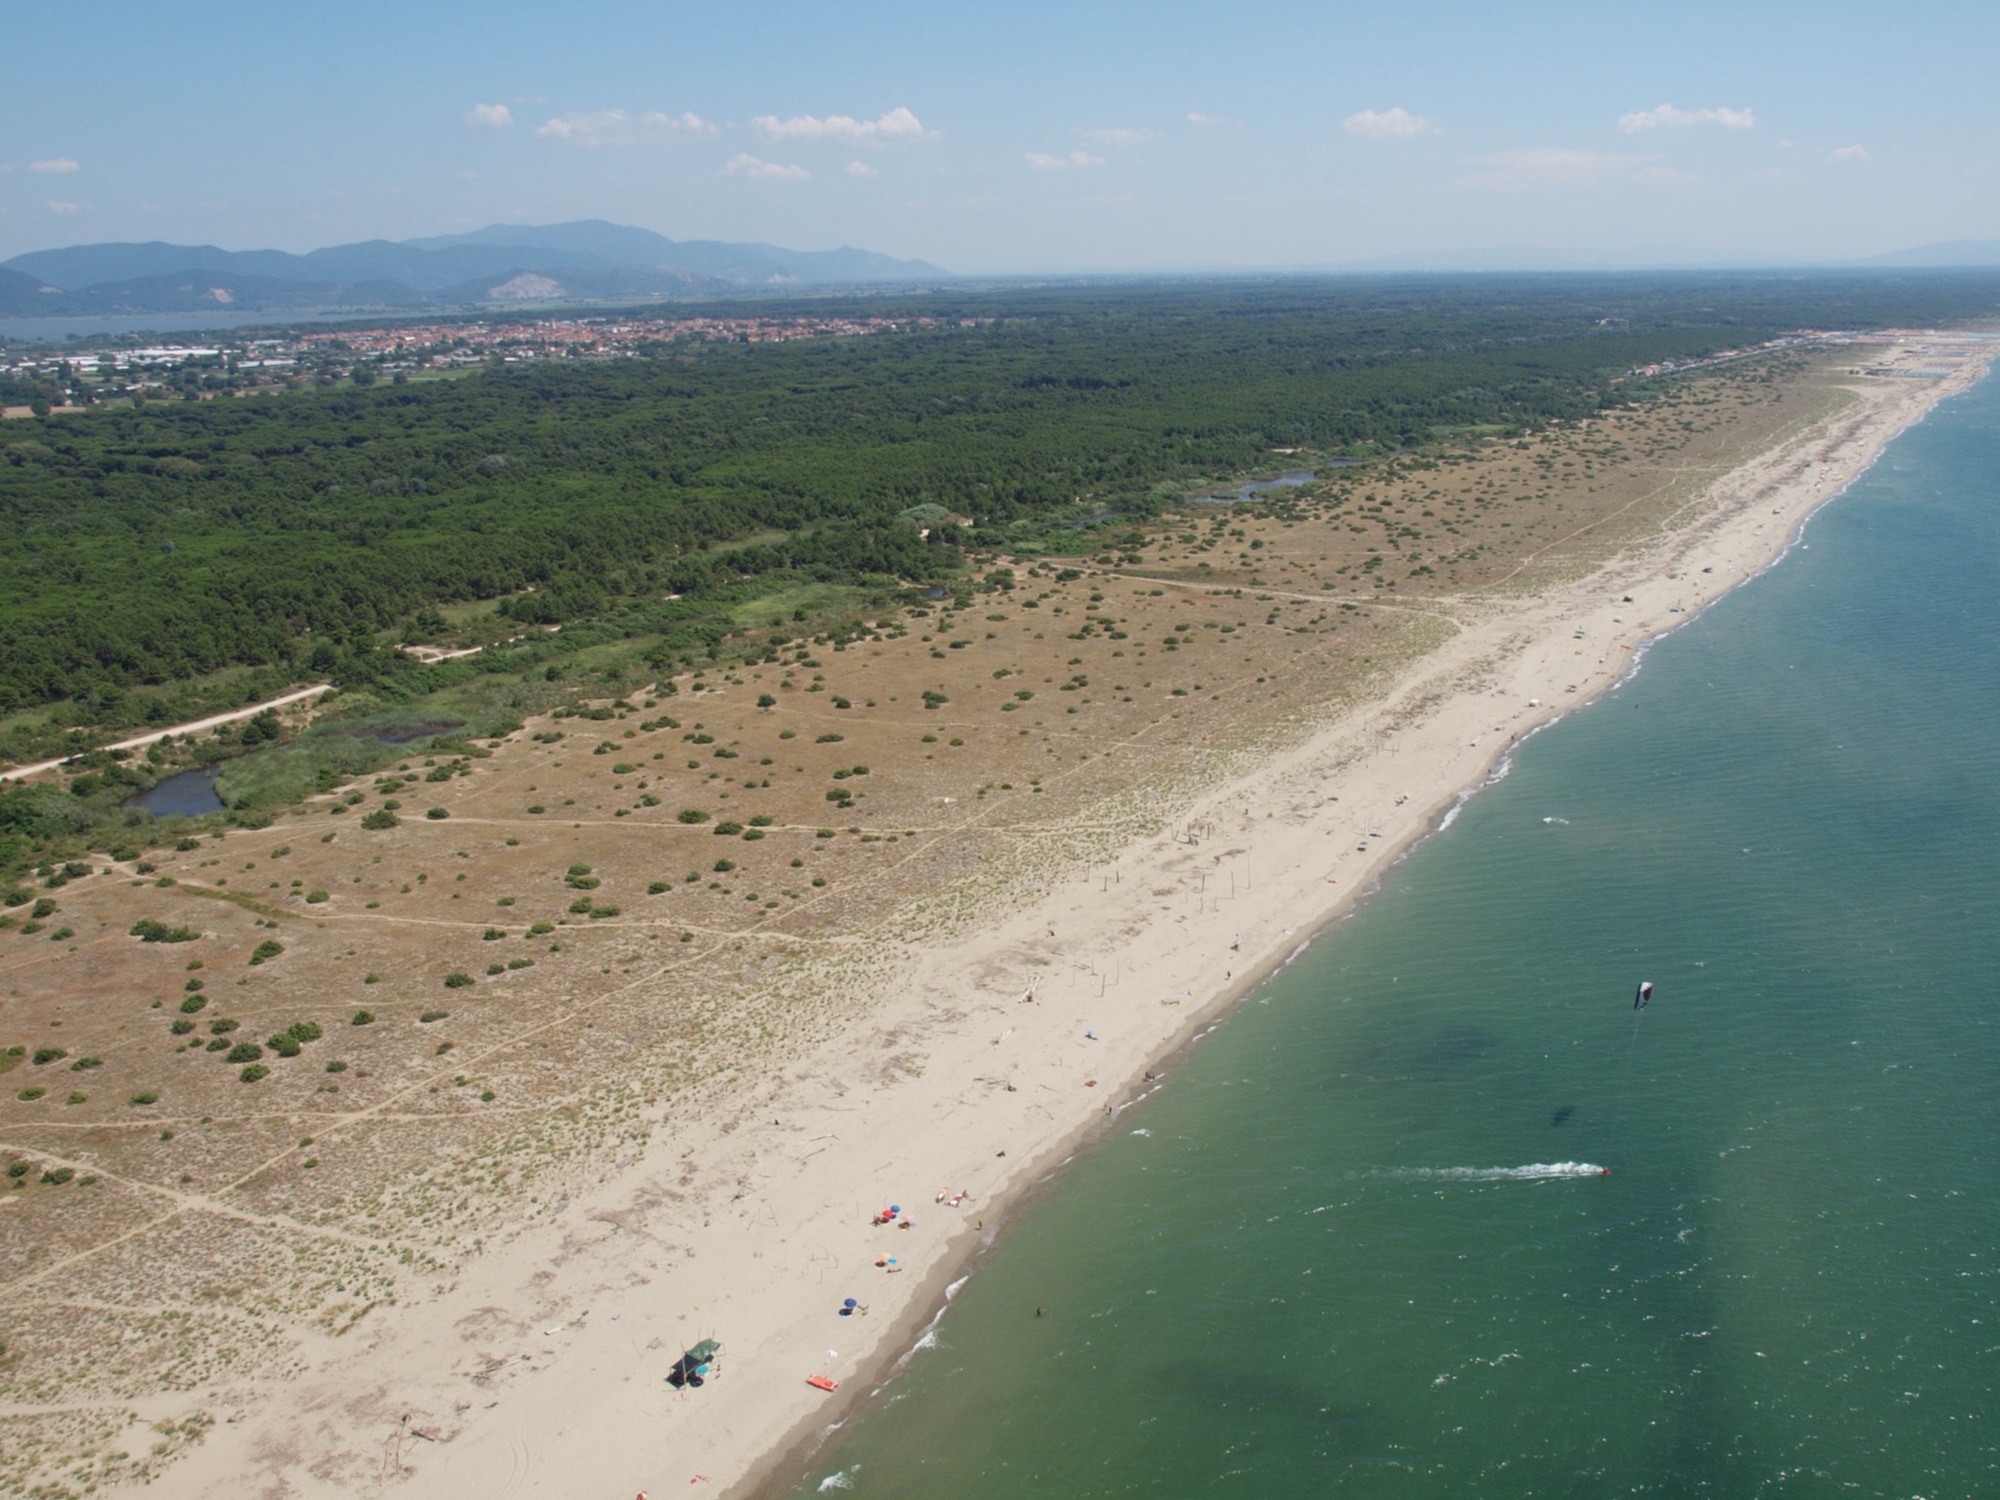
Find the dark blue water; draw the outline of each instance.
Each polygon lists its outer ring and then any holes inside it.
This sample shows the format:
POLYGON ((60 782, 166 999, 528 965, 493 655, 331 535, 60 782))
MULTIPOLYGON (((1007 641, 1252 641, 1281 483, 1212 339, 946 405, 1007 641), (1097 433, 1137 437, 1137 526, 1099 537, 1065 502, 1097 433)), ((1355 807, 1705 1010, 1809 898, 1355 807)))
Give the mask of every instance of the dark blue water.
POLYGON ((1637 679, 1524 746, 1510 774, 1193 1054, 1113 1142, 1080 1163, 977 1272, 910 1367, 823 1456, 806 1485, 880 1496, 1907 1496, 2000 1495, 2000 671, 2000 382, 1988 381, 1900 438, 1880 464, 1811 524, 1807 546, 1653 649, 1637 679), (1639 979, 1658 984, 1648 1010, 1630 1008, 1639 979))
POLYGON ((120 805, 144 810, 156 817, 179 816, 196 817, 223 810, 224 804, 216 791, 217 767, 178 773, 161 781, 148 791, 127 799, 120 805))

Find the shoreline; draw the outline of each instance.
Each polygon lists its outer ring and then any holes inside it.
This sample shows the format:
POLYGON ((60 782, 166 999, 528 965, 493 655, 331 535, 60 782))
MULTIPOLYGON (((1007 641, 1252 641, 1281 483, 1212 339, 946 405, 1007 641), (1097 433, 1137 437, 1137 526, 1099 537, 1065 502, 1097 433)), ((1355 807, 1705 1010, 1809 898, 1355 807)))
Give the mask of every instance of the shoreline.
MULTIPOLYGON (((1498 748, 1469 785, 1447 793, 1427 807, 1420 827, 1383 851, 1366 881, 1333 902, 1283 956, 1262 956, 1245 974, 1217 993, 1149 1060, 1139 1078, 1127 1078, 1123 1087, 1144 1086, 1109 1116, 1086 1120, 1050 1148, 1045 1170, 1038 1161, 1027 1179, 1001 1206, 1010 1221, 983 1234, 955 1259, 943 1259, 927 1282, 940 1290, 914 1300, 901 1339, 885 1340, 867 1380, 805 1434, 794 1432, 728 1492, 741 1500, 772 1500, 806 1481, 812 1461, 867 1404, 883 1394, 921 1350, 921 1340, 944 1319, 953 1296, 1004 1241, 1007 1229, 1030 1213, 1038 1200, 1058 1184, 1067 1167, 1130 1110, 1164 1087, 1169 1074, 1196 1046, 1316 943, 1326 938, 1382 889, 1390 872, 1449 828, 1465 804, 1509 774, 1513 757, 1531 740, 1581 710, 1592 707, 1636 677, 1651 646, 1689 627, 1725 598, 1776 568, 1801 544, 1812 519, 1870 470, 1891 441, 1926 419, 1935 406, 1988 377, 1995 350, 1967 377, 1946 382, 1908 419, 1874 436, 1865 457, 1833 487, 1795 510, 1776 549, 1693 610, 1636 641, 1623 671, 1593 683, 1587 692, 1520 730, 1498 748)), ((1730 478, 1781 450, 1807 441, 1821 423, 1732 471, 1730 478)), ((1620 556, 1570 587, 1586 585, 1632 559, 1620 556)))
POLYGON ((398 1475, 441 1497, 651 1491, 702 1479, 733 1495, 771 1495, 793 1487, 828 1439, 891 1382, 962 1283, 1081 1151, 1163 1083, 1150 1082, 1382 884, 1385 873, 1446 827, 1530 737, 1633 676, 1650 645, 1784 558, 1818 508, 1843 493, 1894 437, 1981 376, 1998 350, 1982 342, 1945 381, 1866 381, 1861 399, 1777 443, 1709 486, 1699 515, 1570 582, 1530 595, 1436 601, 1459 628, 1372 696, 1337 712, 1171 811, 1175 825, 1209 824, 1197 843, 1166 829, 1132 839, 1110 864, 1048 883, 1033 899, 930 949, 870 938, 878 999, 835 1039, 722 1081, 603 1179, 579 1180, 558 1219, 499 1240, 431 1300, 407 1305, 287 1387, 236 1397, 238 1414, 154 1483, 166 1496, 269 1487, 304 1496, 387 1488, 370 1433, 400 1427, 428 1440, 399 1446, 398 1475), (706 1335, 722 1339, 724 1378, 679 1397, 657 1381, 682 1347, 706 1335), (870 1214, 891 1202, 910 1205, 911 1231, 868 1228, 870 1214), (866 1325, 835 1314, 845 1296, 877 1304, 866 1325), (968 1189, 978 1195, 954 1209, 924 1196, 968 1189), (831 1399, 804 1383, 810 1373, 841 1381, 831 1399), (875 1260, 893 1252, 908 1273, 892 1281, 875 1260), (522 1350, 517 1363, 480 1371, 483 1359, 522 1350))

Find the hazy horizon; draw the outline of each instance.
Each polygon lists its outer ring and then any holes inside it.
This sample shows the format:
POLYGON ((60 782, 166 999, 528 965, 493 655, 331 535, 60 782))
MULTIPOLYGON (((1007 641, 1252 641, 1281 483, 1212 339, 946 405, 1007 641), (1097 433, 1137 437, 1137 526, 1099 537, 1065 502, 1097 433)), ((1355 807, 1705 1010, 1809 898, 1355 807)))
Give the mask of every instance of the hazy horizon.
POLYGON ((1457 2, 1351 14, 1298 5, 1013 7, 1006 13, 855 21, 796 4, 731 10, 615 4, 572 26, 518 4, 407 11, 370 3, 307 16, 223 3, 186 17, 131 7, 110 27, 99 16, 16 5, 9 21, 24 68, 0 105, 0 257, 79 243, 152 240, 298 251, 368 239, 409 240, 507 223, 603 218, 670 236, 820 249, 851 245, 976 276, 1297 272, 1401 261, 1557 256, 1574 263, 1806 265, 1864 258, 1944 241, 2000 239, 2000 119, 1980 61, 2000 44, 2000 17, 1922 4, 1886 28, 1859 5, 1685 6, 1651 17, 1544 4, 1493 11, 1457 2))

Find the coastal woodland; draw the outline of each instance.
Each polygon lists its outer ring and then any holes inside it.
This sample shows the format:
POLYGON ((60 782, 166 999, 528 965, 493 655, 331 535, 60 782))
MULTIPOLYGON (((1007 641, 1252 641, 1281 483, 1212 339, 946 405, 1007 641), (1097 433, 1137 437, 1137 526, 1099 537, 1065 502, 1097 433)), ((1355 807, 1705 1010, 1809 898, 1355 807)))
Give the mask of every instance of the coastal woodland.
MULTIPOLYGON (((612 363, 505 366, 455 378, 11 420, 0 434, 0 749, 15 762, 67 754, 65 764, 0 792, 0 1111, 7 1298, 0 1333, 0 1494, 77 1493, 155 1477, 267 1395, 355 1350, 524 1234, 563 1234, 570 1199, 707 1109, 735 1111, 803 1049, 840 1037, 856 1083, 885 1090, 923 1070, 924 1039, 862 1024, 903 962, 1068 882, 1077 891, 1223 781, 1315 733, 1462 630, 1699 517, 1711 482, 1790 435, 1925 373, 1923 358, 1855 340, 1789 340, 1793 332, 1974 318, 1996 298, 1991 282, 1545 279, 1004 290, 926 305, 951 327, 799 344, 667 346, 612 363), (110 740, 324 681, 323 696, 127 751, 110 740), (158 816, 141 803, 170 779, 212 780, 212 810, 158 816)), ((497 1341, 426 1423, 438 1442, 534 1369, 497 1341)), ((673 1211, 722 1220, 743 1190, 726 1162, 677 1155, 673 1211)), ((1214 901, 1223 844, 1164 901, 1214 901)), ((382 1459, 356 1445, 341 1482, 372 1483, 382 1459)), ((1618 649, 1578 638, 1579 672, 1618 649)))

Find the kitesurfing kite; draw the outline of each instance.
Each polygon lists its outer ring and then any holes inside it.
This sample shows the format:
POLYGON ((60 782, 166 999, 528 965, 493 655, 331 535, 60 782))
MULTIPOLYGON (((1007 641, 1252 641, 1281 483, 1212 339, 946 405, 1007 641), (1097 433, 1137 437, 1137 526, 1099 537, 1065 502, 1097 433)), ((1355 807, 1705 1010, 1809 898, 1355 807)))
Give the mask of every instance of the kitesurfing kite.
POLYGON ((1638 986, 1633 1003, 1633 1009, 1638 1010, 1644 1009, 1652 997, 1655 985, 1650 981, 1642 981, 1638 986))

